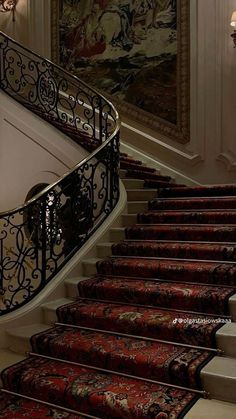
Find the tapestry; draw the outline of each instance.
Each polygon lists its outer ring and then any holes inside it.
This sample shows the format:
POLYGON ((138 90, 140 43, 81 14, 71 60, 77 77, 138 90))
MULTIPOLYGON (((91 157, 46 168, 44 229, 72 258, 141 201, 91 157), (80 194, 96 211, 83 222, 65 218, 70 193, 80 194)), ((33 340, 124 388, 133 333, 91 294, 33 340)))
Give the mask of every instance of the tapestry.
POLYGON ((188 38, 189 4, 188 0, 52 0, 52 57, 58 64, 101 92, 117 106, 122 115, 135 119, 182 143, 189 141, 189 81, 188 38))

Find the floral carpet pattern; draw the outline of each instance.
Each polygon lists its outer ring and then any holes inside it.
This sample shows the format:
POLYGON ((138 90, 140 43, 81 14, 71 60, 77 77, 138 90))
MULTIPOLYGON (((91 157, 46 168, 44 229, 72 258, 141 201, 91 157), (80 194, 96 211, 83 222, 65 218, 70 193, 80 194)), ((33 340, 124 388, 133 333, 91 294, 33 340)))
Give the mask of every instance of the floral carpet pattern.
POLYGON ((216 347, 215 334, 221 325, 210 321, 211 317, 197 314, 197 319, 207 319, 209 322, 195 323, 196 315, 190 312, 181 312, 168 309, 162 309, 146 306, 141 306, 122 304, 79 298, 76 302, 61 307, 56 311, 60 322, 94 328, 147 337, 194 345, 209 347, 216 347), (176 321, 177 317, 183 319, 182 323, 176 321))
POLYGON ((190 241, 222 242, 236 242, 236 226, 231 226, 207 225, 203 226, 195 225, 188 226, 184 225, 161 225, 136 225, 126 228, 126 239, 143 240, 167 240, 190 241))
POLYGON ((180 199, 169 198, 168 200, 156 198, 149 202, 149 210, 186 210, 190 209, 191 210, 194 205, 194 209, 206 209, 208 210, 216 208, 221 209, 236 209, 236 198, 232 197, 226 197, 228 198, 221 197, 221 199, 215 198, 202 198, 180 199))
POLYGON ((118 418, 126 418, 135 419, 148 418, 152 419, 160 417, 165 418, 180 418, 196 400, 196 395, 190 391, 186 391, 157 384, 148 383, 144 381, 125 377, 114 374, 103 373, 92 369, 70 364, 66 362, 33 357, 31 357, 26 360, 11 367, 7 371, 3 372, 2 376, 5 388, 10 387, 14 391, 26 394, 31 397, 40 397, 43 401, 50 402, 61 405, 63 400, 63 406, 73 409, 78 409, 78 405, 82 412, 98 416, 103 419, 118 418))
POLYGON ((147 278, 174 279, 176 281, 180 281, 228 285, 236 285, 236 264, 232 263, 201 261, 172 260, 168 259, 160 260, 154 258, 116 257, 106 259, 97 263, 97 270, 100 275, 127 275, 135 277, 147 278))
POLYGON ((57 324, 31 337, 32 352, 29 357, 2 372, 3 387, 19 395, 0 394, 0 417, 4 419, 21 419, 26 418, 81 419, 86 415, 102 419, 182 419, 202 394, 201 371, 217 352, 216 333, 222 325, 231 320, 228 300, 236 291, 236 185, 217 185, 206 187, 186 187, 176 183, 168 176, 162 176, 155 169, 144 166, 140 160, 132 158, 123 153, 121 157, 121 167, 127 178, 143 180, 143 187, 157 187, 157 197, 149 202, 147 211, 137 215, 137 224, 124 228, 125 239, 111 245, 111 256, 97 262, 97 274, 78 282, 78 292, 74 301, 57 309, 57 324), (35 398, 32 402, 23 396, 35 398), (69 408, 79 414, 70 413, 69 408))
POLYGON ((31 401, 23 398, 11 396, 6 394, 0 394, 0 411, 2 419, 44 419, 48 418, 57 419, 84 419, 80 416, 75 414, 71 414, 64 411, 45 406, 44 404, 31 401))
POLYGON ((133 241, 125 240, 112 245, 112 254, 118 256, 142 256, 172 258, 194 259, 209 260, 236 261, 236 244, 221 244, 203 243, 179 242, 143 241, 133 241))
POLYGON ((199 379, 199 370, 208 360, 212 358, 212 354, 206 350, 197 349, 154 341, 116 335, 109 333, 104 333, 83 329, 56 327, 32 337, 31 342, 34 351, 41 354, 56 357, 62 359, 69 359, 74 362, 80 363, 133 375, 137 375, 141 377, 189 387, 192 388, 200 388, 201 386, 199 379))
POLYGON ((150 280, 139 278, 112 276, 107 277, 103 276, 98 276, 79 283, 80 296, 89 296, 89 298, 123 302, 135 304, 150 305, 156 307, 168 307, 171 309, 176 309, 208 313, 209 314, 215 314, 228 315, 228 298, 236 292, 236 287, 217 287, 215 286, 176 282, 150 280))

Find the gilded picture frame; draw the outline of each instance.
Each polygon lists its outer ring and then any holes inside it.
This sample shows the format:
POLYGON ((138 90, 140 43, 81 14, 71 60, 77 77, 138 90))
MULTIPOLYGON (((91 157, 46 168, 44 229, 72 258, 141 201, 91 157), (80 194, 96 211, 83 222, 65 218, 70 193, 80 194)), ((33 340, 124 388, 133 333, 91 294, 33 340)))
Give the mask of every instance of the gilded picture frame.
POLYGON ((51 32, 52 60, 73 73, 89 84, 96 79, 98 83, 93 86, 114 103, 120 114, 131 120, 136 121, 169 138, 183 144, 190 140, 190 6, 189 0, 122 0, 51 0, 51 32), (155 4, 160 8, 155 16, 155 4), (92 29, 96 26, 95 36, 92 29), (85 10, 81 11, 83 2, 85 10), (137 7, 142 4, 143 10, 137 7), (166 9, 160 9, 166 5, 166 9))

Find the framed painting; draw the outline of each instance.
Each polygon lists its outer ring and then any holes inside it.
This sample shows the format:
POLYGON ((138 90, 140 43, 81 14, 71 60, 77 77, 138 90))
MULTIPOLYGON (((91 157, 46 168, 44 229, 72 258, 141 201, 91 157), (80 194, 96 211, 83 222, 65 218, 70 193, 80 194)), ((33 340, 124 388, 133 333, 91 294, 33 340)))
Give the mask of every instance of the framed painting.
POLYGON ((168 137, 181 143, 189 142, 190 132, 190 85, 189 46, 189 0, 52 0, 52 59, 60 65, 100 91, 115 104, 120 113, 145 125, 168 137))

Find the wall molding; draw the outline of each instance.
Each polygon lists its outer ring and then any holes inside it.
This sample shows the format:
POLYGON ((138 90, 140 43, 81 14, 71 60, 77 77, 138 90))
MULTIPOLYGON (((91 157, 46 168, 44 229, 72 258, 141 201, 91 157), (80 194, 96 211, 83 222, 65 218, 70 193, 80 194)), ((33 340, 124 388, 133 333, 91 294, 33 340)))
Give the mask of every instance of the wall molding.
POLYGON ((167 143, 164 138, 162 140, 160 134, 157 138, 139 128, 130 125, 124 122, 122 122, 121 126, 122 138, 124 138, 127 143, 133 143, 135 140, 137 147, 141 147, 143 142, 144 146, 148 141, 151 149, 151 143, 157 147, 160 151, 160 152, 163 157, 163 153, 170 155, 176 159, 180 160, 186 164, 193 166, 200 163, 204 160, 200 153, 193 153, 190 151, 183 149, 177 148, 175 143, 175 145, 167 143))
POLYGON ((29 21, 28 19, 30 38, 30 48, 35 52, 51 60, 51 12, 50 5, 51 1, 45 0, 36 1, 34 0, 28 0, 28 11, 29 21))
POLYGON ((223 152, 218 155, 216 160, 223 163, 228 172, 236 172, 236 157, 235 153, 229 150, 224 152, 223 152))

